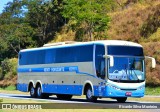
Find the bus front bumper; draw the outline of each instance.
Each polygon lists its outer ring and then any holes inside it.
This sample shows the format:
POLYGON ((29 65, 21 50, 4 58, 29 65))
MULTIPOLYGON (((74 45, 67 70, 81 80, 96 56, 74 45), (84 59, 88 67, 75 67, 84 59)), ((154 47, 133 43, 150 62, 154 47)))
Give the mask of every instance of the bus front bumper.
POLYGON ((95 96, 104 97, 108 97, 112 98, 117 97, 143 97, 145 93, 145 87, 138 88, 136 89, 123 89, 117 88, 113 86, 109 86, 101 87, 101 89, 98 85, 96 88, 97 91, 94 91, 95 96))

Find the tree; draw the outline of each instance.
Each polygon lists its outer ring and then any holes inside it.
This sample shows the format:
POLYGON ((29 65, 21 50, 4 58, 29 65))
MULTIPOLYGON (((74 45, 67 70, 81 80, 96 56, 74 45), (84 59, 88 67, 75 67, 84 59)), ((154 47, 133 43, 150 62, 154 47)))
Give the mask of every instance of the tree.
POLYGON ((60 14, 62 7, 62 1, 60 0, 13 0, 13 2, 8 2, 6 7, 4 9, 2 14, 0 14, 0 42, 1 40, 0 49, 0 60, 4 60, 7 56, 9 58, 17 56, 19 50, 32 47, 36 47, 41 46, 54 38, 55 33, 59 30, 64 23, 64 20, 61 13, 60 14))
POLYGON ((14 0, 13 2, 9 2, 5 8, 2 14, 0 14, 0 61, 8 57, 8 58, 15 57, 18 55, 19 50, 30 47, 36 46, 36 42, 34 38, 35 36, 35 32, 33 28, 25 21, 25 17, 22 12, 23 12, 21 7, 22 7, 26 4, 22 4, 21 0, 14 0))
POLYGON ((89 36, 91 41, 92 40, 93 40, 95 36, 99 35, 100 34, 105 31, 108 27, 108 24, 110 20, 110 18, 107 14, 107 13, 111 7, 109 6, 114 2, 111 0, 64 0, 64 8, 62 13, 64 17, 70 20, 70 27, 77 31, 81 28, 85 29, 84 33, 85 31, 89 36))
POLYGON ((61 8, 61 0, 53 0, 49 1, 43 0, 33 0, 35 1, 29 0, 28 3, 28 13, 26 18, 30 24, 34 29, 36 29, 37 40, 39 44, 39 46, 41 46, 54 38, 55 32, 57 32, 61 26, 62 26, 64 22, 63 21, 62 15, 60 14, 61 8))

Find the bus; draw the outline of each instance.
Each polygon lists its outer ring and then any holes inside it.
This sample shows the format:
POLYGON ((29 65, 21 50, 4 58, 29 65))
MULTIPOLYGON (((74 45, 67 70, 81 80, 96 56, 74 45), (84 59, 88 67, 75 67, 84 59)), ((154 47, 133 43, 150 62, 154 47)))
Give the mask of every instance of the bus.
POLYGON ((34 98, 47 98, 51 95, 56 95, 60 99, 65 99, 69 100, 74 95, 80 96, 81 95, 85 95, 88 101, 95 102, 99 98, 110 98, 115 99, 119 102, 125 102, 128 97, 143 97, 145 94, 145 81, 146 77, 145 66, 145 59, 151 59, 152 67, 155 68, 156 62, 154 58, 146 56, 144 57, 143 48, 140 44, 132 42, 119 40, 100 40, 102 41, 78 42, 64 42, 51 44, 47 44, 42 47, 20 50, 18 58, 18 71, 17 90, 24 92, 30 92, 30 96, 34 98))

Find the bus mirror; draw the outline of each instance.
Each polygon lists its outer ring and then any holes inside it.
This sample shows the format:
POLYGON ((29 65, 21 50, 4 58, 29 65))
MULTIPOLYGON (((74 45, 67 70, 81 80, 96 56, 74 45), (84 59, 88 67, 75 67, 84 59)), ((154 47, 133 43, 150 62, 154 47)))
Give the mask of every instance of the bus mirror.
POLYGON ((151 59, 152 61, 152 68, 155 68, 156 66, 156 62, 155 58, 147 56, 145 56, 145 59, 151 59))
POLYGON ((110 58, 110 67, 113 67, 114 65, 114 60, 113 56, 109 55, 103 55, 104 58, 110 58))
POLYGON ((113 56, 110 56, 110 66, 113 67, 114 65, 114 60, 113 56))

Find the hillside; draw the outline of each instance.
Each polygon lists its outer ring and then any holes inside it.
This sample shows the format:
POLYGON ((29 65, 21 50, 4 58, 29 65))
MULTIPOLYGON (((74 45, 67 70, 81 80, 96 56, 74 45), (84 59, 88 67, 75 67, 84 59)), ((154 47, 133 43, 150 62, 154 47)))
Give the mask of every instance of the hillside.
MULTIPOLYGON (((0 49, 0 59, 1 63, 0 72, 0 86, 3 87, 10 85, 15 85, 17 78, 16 68, 17 64, 17 54, 20 49, 35 47, 39 47, 46 43, 58 42, 65 41, 89 41, 88 28, 85 21, 81 25, 77 24, 78 31, 75 31, 75 26, 70 24, 75 23, 75 20, 70 20, 63 17, 62 13, 62 3, 57 3, 47 2, 43 4, 36 1, 30 1, 30 4, 25 3, 21 4, 21 2, 16 3, 16 5, 11 3, 6 8, 6 12, 4 11, 0 16, 0 42, 1 40, 0 49), (25 17, 21 17, 23 12, 20 7, 22 5, 28 6, 28 12, 25 17), (15 6, 18 4, 18 7, 15 6)), ((106 22, 108 26, 106 30, 104 30, 102 25, 102 31, 92 33, 95 37, 94 40, 124 40, 136 42, 141 44, 144 48, 144 52, 146 56, 152 56, 156 59, 157 65, 155 69, 150 68, 150 61, 146 60, 147 65, 146 68, 147 85, 152 86, 160 86, 160 0, 115 0, 115 3, 111 0, 107 0, 111 5, 104 4, 102 5, 108 7, 108 11, 104 13, 108 14, 106 22)), ((95 19, 102 17, 103 19, 103 15, 98 15, 97 18, 92 18, 95 19)), ((83 15, 79 15, 87 18, 84 11, 83 15)), ((103 24, 103 22, 99 23, 95 22, 95 24, 103 24)), ((88 11, 86 7, 82 7, 88 11)), ((95 14, 90 12, 87 14, 95 14)), ((96 6, 98 4, 93 4, 96 6)), ((98 30, 101 29, 100 26, 98 30)))
MULTIPOLYGON (((153 56, 156 60, 157 65, 155 69, 151 69, 150 65, 150 61, 146 60, 147 65, 146 69, 147 75, 147 84, 151 86, 156 85, 160 85, 160 4, 159 0, 152 0, 154 1, 140 2, 132 4, 131 4, 127 7, 123 9, 119 8, 118 8, 114 11, 110 12, 109 15, 111 18, 110 26, 107 32, 105 33, 108 35, 107 38, 100 38, 98 39, 115 40, 124 40, 136 42, 141 44, 144 48, 144 52, 146 56, 153 56)), ((67 25, 66 27, 64 26, 61 31, 56 34, 56 38, 50 42, 66 41, 71 40, 77 40, 76 34, 77 33, 71 30, 67 31, 67 25)), ((85 39, 81 41, 86 41, 85 39)))
POLYGON ((150 65, 148 63, 146 69, 147 75, 147 84, 150 85, 159 85, 160 83, 160 2, 156 1, 155 2, 143 4, 139 3, 137 3, 130 7, 124 10, 115 12, 110 14, 112 18, 112 20, 110 24, 110 29, 108 30, 108 34, 109 38, 107 39, 114 39, 132 41, 137 42, 143 45, 144 49, 145 55, 149 56, 153 56, 156 59, 157 65, 155 70, 150 69, 150 65))

